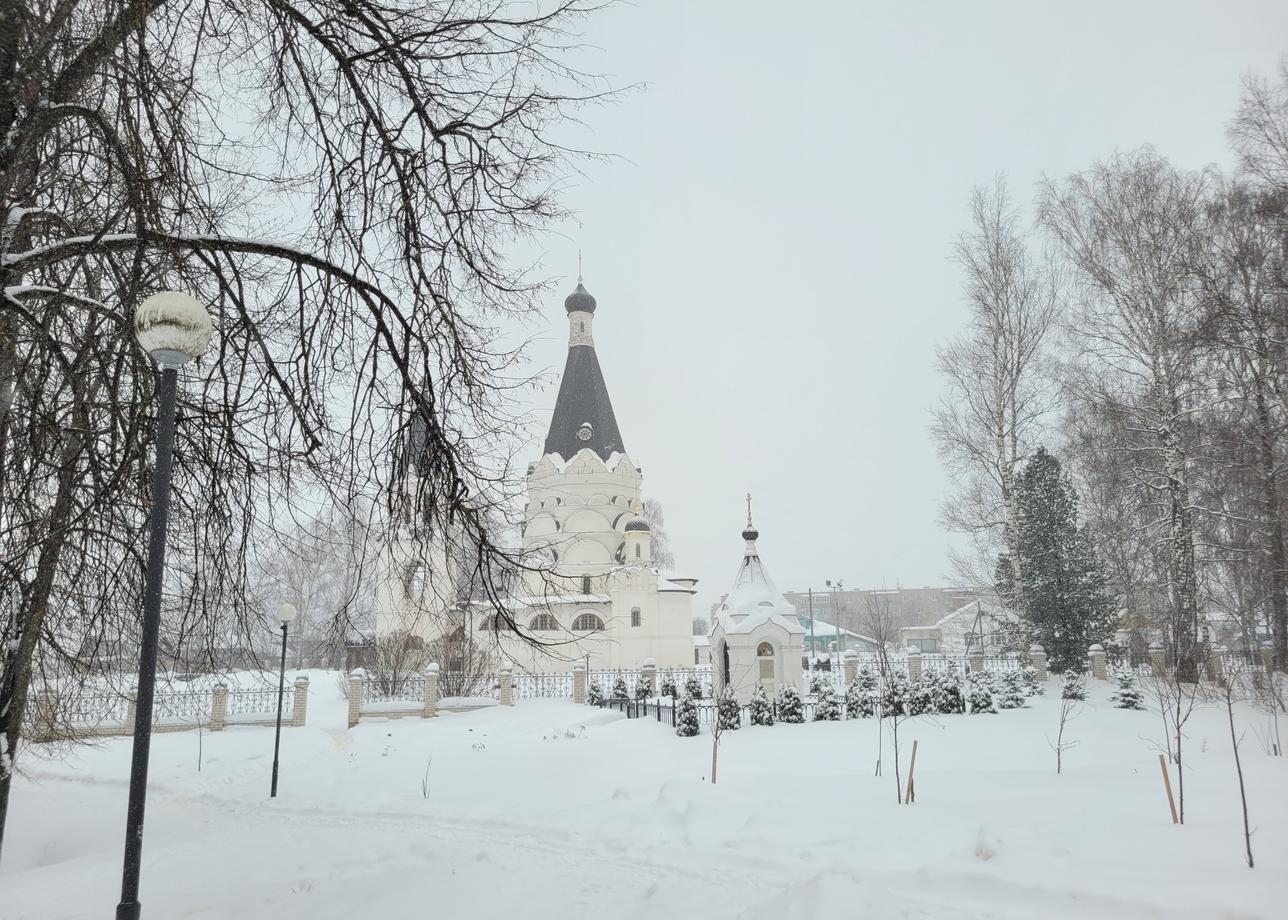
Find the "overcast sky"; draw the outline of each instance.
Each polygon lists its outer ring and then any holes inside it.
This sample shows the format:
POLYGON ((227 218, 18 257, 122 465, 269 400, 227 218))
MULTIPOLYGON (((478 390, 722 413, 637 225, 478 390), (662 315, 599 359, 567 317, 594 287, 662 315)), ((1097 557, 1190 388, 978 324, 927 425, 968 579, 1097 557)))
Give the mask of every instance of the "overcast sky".
POLYGON ((930 410, 940 395, 934 347, 962 328, 966 310, 950 245, 965 225, 970 188, 1003 173, 1024 205, 1041 175, 1064 176, 1113 151, 1149 143, 1182 167, 1229 163, 1223 129, 1236 104, 1243 74, 1270 71, 1288 48, 1288 2, 872 3, 692 2, 649 0, 600 13, 587 22, 585 65, 622 85, 648 84, 615 105, 589 111, 583 143, 623 159, 594 166, 566 197, 581 219, 546 240, 542 268, 569 281, 548 306, 549 329, 531 351, 536 367, 562 368, 567 336, 561 298, 575 283, 577 249, 584 251, 586 286, 597 297, 596 344, 628 453, 644 470, 644 495, 661 500, 679 569, 701 579, 700 614, 730 585, 740 556, 745 492, 752 492, 762 554, 780 589, 803 589, 837 577, 854 586, 943 584, 951 578, 939 506, 951 489, 929 433, 930 410))

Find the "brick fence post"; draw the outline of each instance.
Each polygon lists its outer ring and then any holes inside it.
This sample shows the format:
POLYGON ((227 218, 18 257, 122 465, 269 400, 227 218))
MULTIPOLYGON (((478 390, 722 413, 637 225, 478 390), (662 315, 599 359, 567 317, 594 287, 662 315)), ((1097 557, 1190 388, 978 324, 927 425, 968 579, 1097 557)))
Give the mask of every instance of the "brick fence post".
POLYGON ((584 705, 587 700, 587 673, 585 663, 576 663, 573 669, 573 703, 580 705, 584 705))
POLYGON ((57 736, 56 724, 57 718, 57 697, 53 692, 43 691, 35 694, 33 702, 34 713, 33 740, 38 742, 55 740, 57 736))
POLYGON ((421 717, 426 718, 436 717, 436 710, 438 694, 439 672, 439 664, 431 663, 426 666, 424 682, 423 713, 421 717))
POLYGON ((854 649, 849 649, 845 651, 843 658, 844 680, 846 686, 854 682, 857 676, 858 666, 858 652, 854 649))
POLYGON ((227 721, 228 687, 221 681, 214 685, 212 692, 210 723, 210 731, 222 731, 227 721))
POLYGON ((500 690, 499 699, 500 706, 513 706, 513 690, 512 669, 509 667, 505 667, 500 670, 499 677, 500 690))
POLYGON ((979 673, 984 671, 984 656, 982 651, 972 651, 968 658, 969 665, 971 673, 979 673))
POLYGON ((639 679, 648 687, 648 697, 656 696, 657 687, 656 674, 656 666, 655 659, 651 658, 646 658, 642 666, 639 679))
POLYGON ((358 668, 352 671, 348 679, 348 727, 352 727, 358 724, 360 720, 363 691, 363 686, 366 674, 364 669, 358 668))
POLYGON ((1268 641, 1262 644, 1260 651, 1260 655, 1263 668, 1266 673, 1272 673, 1274 669, 1274 648, 1272 643, 1268 641))
POLYGON ((1213 681, 1218 681, 1223 677, 1224 669, 1224 658, 1226 651, 1226 647, 1222 645, 1210 647, 1206 662, 1207 677, 1213 681))
POLYGON ((1151 662, 1152 672, 1154 676, 1159 677, 1164 676, 1166 668, 1164 646, 1159 642, 1155 641, 1150 644, 1148 651, 1151 662))
POLYGON ((922 672, 921 650, 914 646, 910 646, 907 650, 907 664, 909 677, 911 681, 916 681, 920 679, 922 672))
POLYGON ((1029 651, 1029 662, 1035 673, 1034 676, 1036 680, 1045 682, 1048 678, 1047 657, 1045 650, 1040 644, 1031 644, 1029 651))
POLYGON ((137 688, 132 688, 127 695, 126 714, 122 734, 129 735, 133 735, 136 726, 137 716, 137 688))
POLYGON ((302 727, 306 724, 308 700, 309 680, 308 676, 298 676, 294 682, 294 689, 293 708, 291 724, 294 727, 302 727))
POLYGON ((1089 647, 1089 655, 1093 677, 1099 680, 1107 680, 1107 655, 1103 647, 1097 643, 1089 647))

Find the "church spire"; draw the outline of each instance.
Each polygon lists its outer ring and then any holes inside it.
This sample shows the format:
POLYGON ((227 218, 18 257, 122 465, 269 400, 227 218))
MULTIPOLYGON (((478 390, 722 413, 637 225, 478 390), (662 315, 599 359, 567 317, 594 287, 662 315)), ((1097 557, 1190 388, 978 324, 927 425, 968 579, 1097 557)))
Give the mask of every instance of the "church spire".
POLYGON ((580 275, 581 261, 579 252, 579 274, 577 287, 564 301, 570 325, 568 357, 544 449, 544 454, 558 454, 565 459, 571 459, 579 450, 590 448, 606 462, 613 453, 625 451, 594 346, 592 325, 597 305, 595 298, 587 291, 580 275))
POLYGON ((751 496, 748 492, 746 496, 747 510, 747 521, 746 526, 741 535, 746 542, 746 548, 745 555, 750 556, 757 555, 755 543, 759 535, 752 522, 751 501, 751 496))

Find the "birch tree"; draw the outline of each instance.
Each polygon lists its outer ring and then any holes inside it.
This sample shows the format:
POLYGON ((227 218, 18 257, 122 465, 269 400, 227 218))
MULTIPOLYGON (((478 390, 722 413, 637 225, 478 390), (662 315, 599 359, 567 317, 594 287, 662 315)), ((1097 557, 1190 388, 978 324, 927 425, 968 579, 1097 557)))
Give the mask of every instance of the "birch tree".
POLYGON ((1022 583, 1017 545, 1015 490, 1016 468, 1030 450, 1057 393, 1042 369, 1048 334, 1059 303, 1050 273, 1034 259, 1004 184, 1000 179, 991 189, 976 188, 970 203, 972 228, 961 235, 954 249, 963 271, 970 316, 968 331, 938 350, 938 365, 948 384, 948 392, 935 414, 933 430, 941 455, 959 477, 961 488, 944 506, 943 516, 951 528, 969 534, 975 549, 975 559, 960 560, 963 577, 989 585, 998 551, 1008 559, 1015 585, 1022 583))
POLYGON ((1039 220, 1053 234, 1074 271, 1079 298, 1070 327, 1078 359, 1090 367, 1083 379, 1094 391, 1083 395, 1097 402, 1112 402, 1121 410, 1127 448, 1140 481, 1164 503, 1170 601, 1166 626, 1170 653, 1182 678, 1195 679, 1199 660, 1199 592, 1195 545, 1195 508, 1189 489, 1198 457, 1192 414, 1203 407, 1204 396, 1197 353, 1201 345, 1202 293, 1193 270, 1201 252, 1205 197, 1211 184, 1207 173, 1182 174, 1148 148, 1106 160, 1061 182, 1043 181, 1039 201, 1039 220))

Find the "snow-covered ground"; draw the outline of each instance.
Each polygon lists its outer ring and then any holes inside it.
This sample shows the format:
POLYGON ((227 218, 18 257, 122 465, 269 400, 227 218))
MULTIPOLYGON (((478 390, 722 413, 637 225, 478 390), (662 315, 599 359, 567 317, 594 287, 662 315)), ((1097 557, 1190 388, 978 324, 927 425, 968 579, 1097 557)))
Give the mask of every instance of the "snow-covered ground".
MULTIPOLYGON (((1243 709, 1245 771, 1253 815, 1256 870, 1245 867, 1228 728, 1219 709, 1204 709, 1189 722, 1185 827, 1171 825, 1157 760, 1162 723, 1156 714, 1111 709, 1103 683, 1066 732, 1079 744, 1065 754, 1065 774, 1055 774, 1056 681, 1026 709, 979 716, 923 717, 903 724, 902 740, 919 740, 915 805, 897 805, 888 743, 885 777, 873 777, 877 724, 872 720, 741 729, 723 738, 717 786, 710 785, 711 738, 682 739, 661 725, 560 701, 530 701, 434 719, 373 720, 346 732, 339 684, 332 673, 314 672, 308 728, 284 730, 280 797, 268 799, 273 730, 240 726, 202 737, 192 732, 154 736, 141 900, 146 918, 268 918, 296 920, 342 917, 668 918, 946 917, 957 918, 1282 917, 1288 900, 1288 759, 1267 757, 1252 731, 1265 717, 1243 709)), ((15 787, 0 874, 0 918, 32 920, 111 916, 118 896, 130 740, 115 739, 76 749, 65 762, 28 757, 15 787)))

